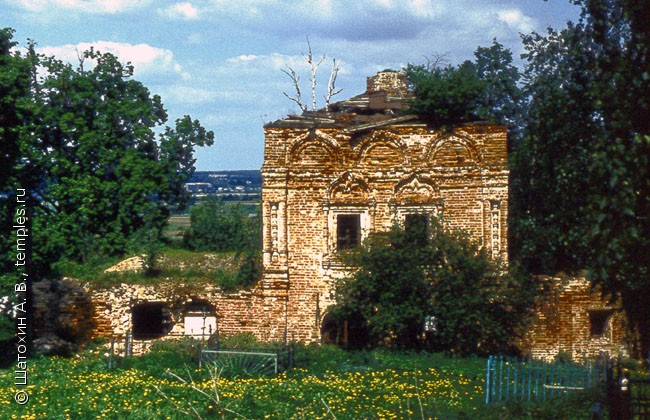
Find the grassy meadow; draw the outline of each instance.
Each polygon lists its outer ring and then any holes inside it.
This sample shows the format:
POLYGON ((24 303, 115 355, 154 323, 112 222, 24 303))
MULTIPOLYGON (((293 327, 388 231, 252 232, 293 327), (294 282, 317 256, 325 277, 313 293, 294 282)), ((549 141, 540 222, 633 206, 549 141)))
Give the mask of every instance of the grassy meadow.
POLYGON ((243 377, 231 372, 228 376, 206 367, 198 369, 191 347, 186 344, 164 345, 143 356, 119 360, 116 368, 109 370, 103 347, 91 348, 69 359, 55 357, 34 359, 29 364, 29 401, 21 407, 14 400, 13 369, 0 370, 0 418, 15 419, 168 419, 202 418, 297 419, 365 419, 588 418, 592 395, 538 405, 534 404, 515 404, 486 407, 484 403, 485 360, 478 358, 449 358, 440 354, 393 353, 385 351, 347 352, 332 347, 298 346, 296 350, 296 367, 275 377, 243 377))

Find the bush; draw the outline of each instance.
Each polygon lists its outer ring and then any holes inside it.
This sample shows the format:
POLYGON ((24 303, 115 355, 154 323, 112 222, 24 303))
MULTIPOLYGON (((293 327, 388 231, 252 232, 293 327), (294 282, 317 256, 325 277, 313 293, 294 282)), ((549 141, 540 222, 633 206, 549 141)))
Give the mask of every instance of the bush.
POLYGON ((468 60, 457 67, 452 66, 428 68, 424 66, 408 65, 407 70, 409 81, 413 87, 414 98, 411 103, 411 112, 416 113, 435 127, 448 126, 477 119, 476 114, 479 108, 481 99, 487 84, 480 78, 475 65, 468 60))
POLYGON ((509 273, 498 263, 491 260, 485 252, 464 233, 445 229, 434 217, 426 227, 428 231, 424 236, 421 232, 396 228, 392 232, 372 235, 364 246, 346 256, 348 264, 358 268, 353 276, 340 282, 337 287, 337 303, 331 310, 331 316, 341 325, 346 319, 349 325, 359 326, 363 334, 368 334, 365 344, 371 347, 383 346, 412 349, 424 346, 439 351, 443 350, 466 355, 509 351, 512 340, 522 329, 532 308, 537 290, 530 277, 519 275, 514 269, 509 273), (425 321, 429 330, 424 335, 425 321))
POLYGON ((260 239, 259 218, 251 219, 245 214, 239 204, 227 205, 222 200, 210 199, 204 203, 193 207, 190 213, 190 219, 191 225, 184 238, 185 244, 189 249, 203 251, 240 251, 258 249, 260 239))

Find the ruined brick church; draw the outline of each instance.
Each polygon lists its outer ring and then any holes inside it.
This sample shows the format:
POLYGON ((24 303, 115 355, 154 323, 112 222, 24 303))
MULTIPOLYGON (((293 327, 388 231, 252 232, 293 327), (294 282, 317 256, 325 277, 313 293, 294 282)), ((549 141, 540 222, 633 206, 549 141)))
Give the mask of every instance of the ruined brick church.
MULTIPOLYGON (((507 261, 508 179, 506 127, 482 122, 464 124, 449 130, 434 129, 407 111, 407 91, 405 74, 386 70, 367 79, 367 90, 363 94, 330 105, 329 109, 293 115, 266 125, 262 197, 263 239, 263 277, 254 287, 227 293, 211 282, 192 288, 172 284, 140 285, 125 283, 107 288, 90 284, 65 295, 91 304, 69 303, 89 310, 63 312, 90 315, 72 316, 68 324, 87 323, 93 337, 124 337, 131 334, 134 340, 163 339, 171 334, 192 335, 217 332, 223 335, 248 332, 265 341, 294 339, 305 342, 323 342, 333 337, 327 309, 334 303, 335 282, 347 273, 338 255, 341 250, 358 245, 372 232, 386 231, 396 224, 405 226, 438 217, 446 226, 466 230, 494 257, 507 261)), ((624 353, 624 318, 620 310, 605 303, 583 278, 559 277, 550 279, 554 291, 539 303, 532 326, 521 345, 523 350, 535 358, 552 358, 562 351, 575 358, 593 357, 604 350, 613 354, 624 353)), ((48 300, 42 298, 45 313, 48 300)))
POLYGON ((288 284, 288 328, 304 340, 319 340, 325 328, 327 308, 334 303, 333 291, 336 280, 347 274, 337 255, 342 250, 359 244, 372 232, 389 230, 394 224, 408 225, 422 218, 439 217, 446 225, 466 230, 496 258, 507 259, 508 170, 507 163, 506 127, 483 123, 466 124, 449 131, 433 129, 413 115, 405 114, 407 93, 405 73, 385 71, 367 79, 366 93, 332 105, 328 111, 307 112, 265 125, 265 152, 263 169, 263 257, 265 280, 288 284))

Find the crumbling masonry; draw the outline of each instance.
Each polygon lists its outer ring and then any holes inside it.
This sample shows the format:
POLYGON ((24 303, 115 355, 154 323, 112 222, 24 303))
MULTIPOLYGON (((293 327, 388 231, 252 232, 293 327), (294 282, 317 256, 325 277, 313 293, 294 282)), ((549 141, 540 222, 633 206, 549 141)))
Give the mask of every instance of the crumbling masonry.
MULTIPOLYGON (((484 123, 465 124, 446 131, 432 128, 415 116, 406 113, 407 92, 404 73, 384 71, 368 79, 366 93, 331 105, 329 110, 293 115, 265 126, 262 205, 263 229, 263 277, 254 288, 228 294, 213 285, 187 287, 167 285, 151 286, 122 285, 108 289, 86 287, 93 303, 94 336, 123 336, 128 332, 138 335, 195 334, 201 329, 226 335, 248 331, 262 340, 295 339, 306 342, 326 340, 329 334, 328 307, 334 303, 335 282, 347 273, 338 256, 340 250, 359 244, 372 232, 389 230, 395 223, 404 225, 433 216, 439 217, 445 225, 466 230, 495 258, 507 260, 508 179, 506 127, 484 123)), ((621 351, 623 320, 616 308, 609 307, 590 289, 584 279, 554 280, 553 294, 540 304, 536 319, 523 345, 532 356, 550 359, 562 350, 575 358, 594 356, 603 349, 613 353, 621 351)))
POLYGON ((406 224, 411 218, 438 216, 447 226, 465 229, 496 258, 507 259, 508 168, 507 170, 506 127, 481 123, 462 125, 451 131, 433 129, 413 115, 403 114, 406 104, 406 86, 404 73, 388 71, 368 79, 367 91, 363 94, 333 105, 329 112, 307 112, 265 126, 265 152, 263 169, 263 249, 265 280, 286 285, 288 292, 288 329, 305 341, 320 341, 322 324, 333 297, 334 283, 346 273, 337 255, 340 249, 358 244, 372 232, 389 230, 395 223, 406 224))

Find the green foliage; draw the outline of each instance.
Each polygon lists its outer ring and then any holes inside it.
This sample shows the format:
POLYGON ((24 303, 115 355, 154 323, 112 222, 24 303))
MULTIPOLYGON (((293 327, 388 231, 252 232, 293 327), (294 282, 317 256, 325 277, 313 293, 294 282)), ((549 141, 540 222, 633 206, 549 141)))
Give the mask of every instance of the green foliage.
POLYGON ((486 354, 490 352, 509 350, 510 342, 521 330, 532 307, 537 290, 529 277, 506 273, 503 267, 494 262, 465 234, 445 229, 433 218, 429 225, 429 240, 420 233, 396 228, 389 233, 372 235, 364 246, 346 257, 348 264, 357 268, 353 276, 337 285, 337 302, 330 313, 340 324, 345 320, 364 329, 367 334, 367 344, 371 347, 383 345, 415 349, 421 345, 425 320, 433 321, 436 329, 429 333, 427 345, 439 350, 445 350, 463 354, 486 354))
POLYGON ((561 31, 549 30, 545 36, 535 33, 524 37, 527 63, 525 75, 526 90, 531 99, 524 136, 513 157, 512 176, 512 256, 522 262, 527 269, 538 272, 575 271, 587 268, 593 284, 615 300, 620 299, 630 321, 631 331, 641 337, 636 349, 644 355, 650 348, 650 315, 646 309, 650 297, 650 222, 647 216, 650 211, 650 119, 650 34, 647 29, 649 1, 577 1, 582 8, 582 16, 577 24, 570 23, 561 31))
POLYGON ((0 209, 0 257, 0 296, 13 296, 12 290, 16 274, 23 274, 16 272, 16 253, 8 250, 16 251, 16 237, 10 233, 13 229, 15 216, 18 209, 17 198, 18 194, 17 189, 25 187, 25 181, 29 176, 29 172, 20 172, 16 170, 21 158, 21 150, 20 133, 25 120, 31 117, 31 107, 29 103, 32 64, 30 58, 11 52, 16 43, 12 40, 14 31, 8 28, 0 28, 0 209))
POLYGON ((134 233, 131 237, 128 245, 131 251, 138 255, 142 255, 145 274, 152 275, 156 273, 157 269, 156 264, 164 246, 161 240, 162 234, 160 228, 152 226, 146 226, 146 225, 134 233))
POLYGON ((479 102, 485 87, 484 82, 480 79, 474 64, 467 61, 456 67, 449 66, 428 68, 422 65, 409 65, 406 70, 415 98, 411 104, 411 111, 417 114, 434 126, 438 127, 447 126, 476 119, 476 112, 479 106, 479 102))
POLYGON ((602 389, 597 387, 577 393, 572 393, 567 397, 549 399, 546 401, 513 401, 503 404, 486 406, 466 418, 479 418, 488 420, 492 419, 496 420, 509 419, 570 419, 580 420, 588 418, 592 418, 596 404, 600 405, 601 415, 603 415, 607 412, 606 405, 606 398, 602 389))
POLYGON ((9 340, 16 337, 16 330, 15 321, 11 318, 0 313, 0 341, 4 341, 9 340))
MULTIPOLYGON (((48 273, 51 264, 62 258, 83 263, 98 254, 113 256, 123 255, 136 235, 159 235, 171 208, 184 205, 186 194, 181 184, 194 170, 193 147, 212 145, 214 135, 188 116, 177 120, 174 129, 167 127, 157 140, 155 129, 166 122, 167 116, 160 99, 139 82, 132 79, 133 69, 130 64, 122 64, 115 56, 92 50, 84 52, 77 67, 36 54, 34 44, 30 43, 27 55, 10 54, 11 30, 3 30, 0 39, 2 76, 0 91, 3 113, 0 130, 3 144, 2 171, 9 169, 8 177, 0 177, 0 193, 2 208, 2 227, 9 231, 17 187, 27 191, 27 206, 33 213, 34 260, 31 268, 36 273, 48 273)), ((12 255, 2 254, 2 266, 11 264, 12 255)))
POLYGON ((258 220, 252 220, 244 214, 239 204, 229 205, 218 199, 211 198, 205 202, 192 207, 190 215, 191 226, 185 237, 186 244, 190 249, 206 251, 241 251, 254 248, 254 242, 260 242, 255 238, 260 235, 257 224, 258 220))
POLYGON ((526 106, 525 95, 519 84, 521 76, 519 69, 512 64, 512 52, 494 39, 491 47, 478 47, 474 54, 476 59, 476 67, 478 76, 485 84, 485 88, 480 97, 479 104, 476 114, 483 119, 508 126, 510 143, 519 137, 523 122, 522 119, 525 113, 526 106))
POLYGON ((410 64, 405 68, 414 98, 411 103, 411 111, 419 115, 433 126, 440 127, 452 126, 461 123, 481 119, 508 126, 513 134, 518 133, 525 104, 524 95, 518 84, 520 77, 519 71, 512 63, 512 53, 495 39, 491 47, 479 47, 475 53, 476 62, 466 61, 456 67, 448 66, 441 66, 441 58, 424 66, 410 64))

